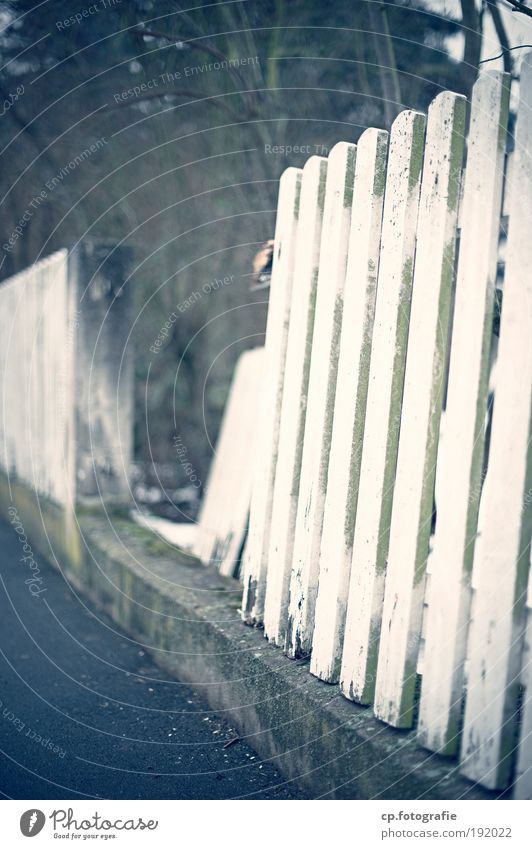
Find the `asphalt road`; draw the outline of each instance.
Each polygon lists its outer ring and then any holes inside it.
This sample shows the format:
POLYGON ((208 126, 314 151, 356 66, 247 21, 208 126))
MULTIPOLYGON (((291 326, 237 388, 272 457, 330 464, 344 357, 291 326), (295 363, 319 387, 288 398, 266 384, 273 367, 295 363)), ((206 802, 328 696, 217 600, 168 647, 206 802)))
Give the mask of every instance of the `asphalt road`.
POLYGON ((35 555, 42 581, 31 588, 44 591, 34 596, 25 582, 29 573, 20 542, 12 527, 2 522, 0 526, 0 794, 12 799, 222 799, 235 798, 286 799, 297 798, 297 789, 285 782, 270 763, 264 762, 241 739, 226 748, 226 744, 238 735, 222 718, 210 711, 195 690, 168 677, 139 645, 76 594, 57 570, 35 555))

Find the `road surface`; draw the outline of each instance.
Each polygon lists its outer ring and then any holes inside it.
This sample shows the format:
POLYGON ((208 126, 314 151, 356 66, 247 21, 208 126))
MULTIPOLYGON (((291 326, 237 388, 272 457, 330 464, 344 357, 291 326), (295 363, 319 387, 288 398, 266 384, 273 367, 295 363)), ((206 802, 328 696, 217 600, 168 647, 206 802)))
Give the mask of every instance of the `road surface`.
POLYGON ((286 799, 297 798, 297 790, 241 740, 227 746, 238 735, 225 721, 207 708, 200 695, 161 671, 142 647, 76 594, 58 571, 47 564, 38 554, 33 555, 40 571, 41 583, 25 584, 29 572, 19 539, 11 526, 0 521, 0 794, 13 799, 218 799, 235 798, 286 799))

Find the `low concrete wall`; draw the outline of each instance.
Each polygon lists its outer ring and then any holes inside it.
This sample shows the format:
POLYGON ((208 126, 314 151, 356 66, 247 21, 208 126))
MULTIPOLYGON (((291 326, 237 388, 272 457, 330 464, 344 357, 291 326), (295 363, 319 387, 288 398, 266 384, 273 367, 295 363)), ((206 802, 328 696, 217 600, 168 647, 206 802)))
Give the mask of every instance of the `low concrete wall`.
POLYGON ((61 506, 45 496, 38 494, 13 476, 8 477, 0 468, 0 516, 10 522, 15 511, 32 546, 52 564, 70 574, 80 571, 83 560, 82 543, 75 514, 70 508, 61 506))
POLYGON ((490 798, 490 794, 459 777, 456 764, 419 749, 413 733, 395 731, 376 720, 371 711, 342 699, 338 690, 309 675, 308 664, 290 660, 267 642, 260 631, 243 625, 238 614, 242 590, 237 582, 201 565, 195 558, 177 553, 125 517, 126 511, 111 507, 108 515, 79 508, 75 516, 36 496, 22 484, 11 481, 11 492, 6 478, 0 474, 0 513, 5 517, 10 506, 15 507, 34 549, 64 571, 75 587, 108 612, 118 624, 139 640, 160 665, 180 680, 192 683, 214 710, 225 713, 247 742, 264 758, 271 758, 285 777, 296 780, 304 796, 332 798, 443 799, 490 798))

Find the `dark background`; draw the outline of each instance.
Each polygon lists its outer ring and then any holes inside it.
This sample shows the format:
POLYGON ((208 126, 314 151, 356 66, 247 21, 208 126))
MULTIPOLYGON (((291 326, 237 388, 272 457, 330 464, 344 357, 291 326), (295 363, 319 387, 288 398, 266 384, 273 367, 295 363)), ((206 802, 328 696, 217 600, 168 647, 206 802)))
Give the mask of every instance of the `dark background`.
MULTIPOLYGON (((477 73, 486 21, 495 26, 502 47, 508 46, 501 11, 507 3, 486 2, 479 11, 473 0, 454 4, 458 17, 433 12, 440 5, 419 0, 328 2, 321 0, 244 0, 216 3, 198 2, 188 11, 170 0, 87 0, 36 2, 0 2, 0 99, 4 101, 0 123, 2 232, 1 277, 8 277, 58 248, 87 236, 129 244, 135 251, 134 271, 127 285, 134 289, 136 320, 130 336, 136 352, 135 447, 139 485, 148 498, 157 473, 172 487, 190 485, 190 467, 204 485, 235 361, 240 351, 263 342, 267 292, 249 293, 253 257, 264 240, 273 237, 278 179, 285 166, 303 164, 309 153, 269 153, 269 145, 299 145, 325 154, 338 140, 355 141, 367 126, 388 126, 402 107, 423 109, 443 87, 468 94, 477 73), (173 311, 177 316, 156 355, 149 349, 173 311), (186 448, 189 470, 176 460, 175 434, 186 448), (201 286, 226 277, 233 282, 205 293, 201 286), (23 219, 22 233, 6 251, 10 236, 23 219), (214 66, 239 59, 238 67, 214 66)), ((510 53, 505 52, 504 63, 510 70, 510 53)))

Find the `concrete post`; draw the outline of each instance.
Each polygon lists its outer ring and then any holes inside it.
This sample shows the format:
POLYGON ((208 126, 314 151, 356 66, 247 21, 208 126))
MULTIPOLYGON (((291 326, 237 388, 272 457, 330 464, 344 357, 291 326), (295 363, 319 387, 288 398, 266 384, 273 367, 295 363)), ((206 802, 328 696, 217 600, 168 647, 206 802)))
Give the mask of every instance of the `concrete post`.
POLYGON ((127 280, 134 259, 130 248, 97 241, 84 241, 69 253, 69 310, 72 332, 75 340, 74 391, 75 440, 74 453, 77 497, 94 497, 123 496, 129 493, 128 470, 132 457, 133 427, 133 352, 129 337, 132 317, 132 300, 131 283, 127 280))

